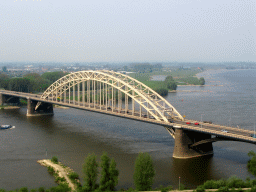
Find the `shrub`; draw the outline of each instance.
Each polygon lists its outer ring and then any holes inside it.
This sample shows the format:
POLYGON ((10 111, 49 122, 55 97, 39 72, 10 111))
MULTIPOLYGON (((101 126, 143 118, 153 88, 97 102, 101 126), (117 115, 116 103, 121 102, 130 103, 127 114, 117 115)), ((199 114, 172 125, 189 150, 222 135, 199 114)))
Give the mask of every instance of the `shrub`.
POLYGON ((28 188, 27 187, 23 187, 19 189, 19 192, 28 192, 28 188))
POLYGON ((71 189, 68 185, 67 183, 62 183, 58 185, 58 186, 50 188, 50 190, 48 191, 53 192, 67 192, 71 191, 71 189))
POLYGON ((203 185, 201 185, 196 188, 196 192, 205 192, 205 189, 203 185))
POLYGON ((73 172, 69 174, 68 177, 72 180, 79 179, 79 175, 77 173, 73 172))
POLYGON ((239 187, 243 188, 246 187, 244 181, 243 180, 236 177, 237 176, 234 176, 230 177, 227 181, 227 186, 230 188, 234 187, 235 188, 239 188, 239 187))
POLYGON ((67 180, 63 177, 58 177, 60 176, 56 177, 55 182, 58 183, 65 182, 67 180))
POLYGON ((53 156, 51 160, 53 163, 58 164, 58 158, 54 156, 53 156))
POLYGON ((55 171, 53 168, 54 167, 48 166, 48 168, 47 168, 49 173, 52 175, 56 172, 55 171))
POLYGON ((44 187, 39 187, 38 192, 45 192, 45 191, 44 187))
POLYGON ((225 187, 221 187, 216 191, 221 192, 228 192, 229 190, 229 189, 226 185, 225 187))
POLYGON ((171 186, 163 187, 165 186, 160 185, 159 190, 162 192, 167 192, 173 190, 173 187, 171 186))
POLYGON ((252 192, 256 192, 256 186, 253 186, 250 191, 252 192))

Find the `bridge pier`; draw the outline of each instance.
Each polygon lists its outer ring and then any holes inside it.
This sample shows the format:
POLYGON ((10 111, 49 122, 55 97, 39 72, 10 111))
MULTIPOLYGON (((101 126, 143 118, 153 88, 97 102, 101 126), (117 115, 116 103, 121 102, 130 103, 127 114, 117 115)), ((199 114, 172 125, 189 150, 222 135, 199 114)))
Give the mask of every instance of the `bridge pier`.
POLYGON ((213 150, 212 143, 207 143, 193 147, 191 147, 189 146, 201 140, 210 139, 211 137, 211 135, 203 133, 193 131, 185 130, 181 128, 176 128, 175 131, 175 146, 174 150, 173 155, 174 158, 185 159, 190 158, 203 156, 208 155, 213 155, 213 150))
POLYGON ((2 94, 1 92, 0 95, 0 105, 4 105, 4 103, 14 104, 19 105, 20 103, 19 97, 11 96, 2 94))
POLYGON ((5 97, 1 92, 0 94, 0 105, 2 106, 5 102, 5 97))
POLYGON ((53 105, 49 103, 42 102, 40 106, 39 106, 37 110, 35 110, 35 108, 37 104, 38 101, 35 101, 28 98, 27 101, 27 116, 34 116, 49 115, 53 115, 53 105))

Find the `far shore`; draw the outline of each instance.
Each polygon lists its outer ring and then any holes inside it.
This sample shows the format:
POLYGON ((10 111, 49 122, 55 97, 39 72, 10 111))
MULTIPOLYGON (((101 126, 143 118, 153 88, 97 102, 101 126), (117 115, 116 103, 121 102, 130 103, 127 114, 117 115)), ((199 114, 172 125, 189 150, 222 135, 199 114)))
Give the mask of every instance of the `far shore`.
POLYGON ((1 109, 20 109, 20 106, 0 106, 1 109))

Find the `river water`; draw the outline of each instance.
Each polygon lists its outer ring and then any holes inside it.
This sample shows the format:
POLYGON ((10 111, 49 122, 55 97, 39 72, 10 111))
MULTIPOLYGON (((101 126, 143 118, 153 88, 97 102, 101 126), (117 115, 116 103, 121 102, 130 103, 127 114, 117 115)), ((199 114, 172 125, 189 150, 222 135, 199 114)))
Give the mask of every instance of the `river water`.
MULTIPOLYGON (((247 170, 246 166, 248 159, 247 153, 251 150, 256 150, 255 145, 239 142, 222 141, 214 143, 214 156, 210 158, 203 158, 183 160, 173 159, 172 154, 174 146, 174 140, 163 127, 105 115, 74 109, 68 109, 54 108, 54 116, 26 117, 26 107, 18 110, 0 110, 0 123, 16 125, 16 129, 0 130, 0 188, 11 190, 25 186, 31 189, 43 186, 48 188, 56 185, 53 177, 49 175, 46 168, 39 165, 36 160, 57 156, 61 162, 73 169, 83 178, 82 167, 85 157, 89 153, 95 153, 99 159, 104 150, 117 161, 117 166, 120 171, 118 189, 134 187, 133 182, 134 162, 139 152, 149 152, 154 162, 156 173, 154 187, 161 185, 172 185, 177 188, 179 177, 181 177, 181 183, 192 188, 202 183, 206 180, 225 178, 235 175, 241 178, 253 177, 247 170)), ((204 72, 198 75, 204 77, 206 81, 206 86, 179 86, 177 93, 170 93, 166 98, 178 111, 188 119, 209 120, 217 124, 225 124, 253 130, 253 126, 255 122, 256 94, 256 70, 218 70, 204 72)))

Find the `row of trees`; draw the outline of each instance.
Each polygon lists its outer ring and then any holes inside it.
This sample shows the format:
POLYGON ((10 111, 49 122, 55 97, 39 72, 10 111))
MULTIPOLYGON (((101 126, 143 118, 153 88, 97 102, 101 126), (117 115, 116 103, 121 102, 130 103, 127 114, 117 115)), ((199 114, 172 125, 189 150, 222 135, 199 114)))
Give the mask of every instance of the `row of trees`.
MULTIPOLYGON (((83 167, 84 179, 84 185, 81 190, 82 192, 101 191, 114 191, 115 187, 118 183, 118 178, 119 172, 116 167, 116 163, 114 159, 109 158, 106 152, 101 156, 101 161, 100 165, 101 169, 101 176, 99 184, 97 183, 98 173, 98 168, 99 166, 96 160, 96 154, 90 154, 86 157, 85 162, 83 167)), ((137 158, 135 164, 134 181, 135 187, 136 185, 136 190, 141 191, 146 191, 151 190, 155 173, 153 162, 150 155, 147 153, 140 153, 137 158)))
POLYGON ((1 73, 0 76, 0 88, 5 88, 3 89, 9 90, 23 92, 41 92, 45 90, 54 82, 66 74, 62 72, 47 72, 41 75, 40 75, 36 73, 31 73, 26 75, 21 78, 9 78, 5 73, 1 73))

